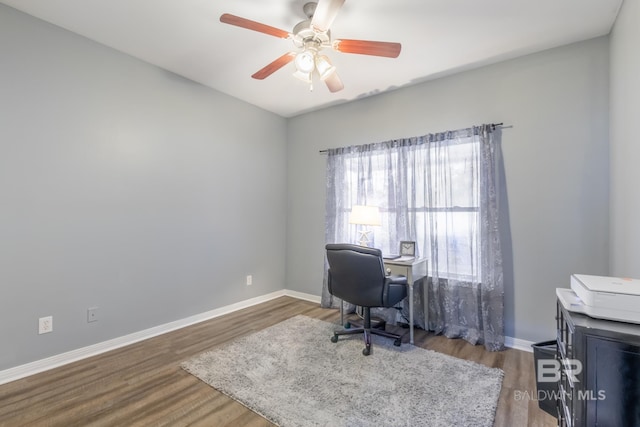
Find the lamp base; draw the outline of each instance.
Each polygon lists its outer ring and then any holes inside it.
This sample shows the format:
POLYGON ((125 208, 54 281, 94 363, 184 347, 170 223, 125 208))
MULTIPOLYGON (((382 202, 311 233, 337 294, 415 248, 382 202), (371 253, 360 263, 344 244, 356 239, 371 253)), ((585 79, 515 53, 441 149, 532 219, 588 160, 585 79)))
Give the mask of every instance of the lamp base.
POLYGON ((360 236, 358 243, 360 246, 369 247, 370 247, 370 243, 372 244, 373 242, 371 238, 370 240, 370 236, 371 230, 361 230, 360 232, 359 230, 360 236))

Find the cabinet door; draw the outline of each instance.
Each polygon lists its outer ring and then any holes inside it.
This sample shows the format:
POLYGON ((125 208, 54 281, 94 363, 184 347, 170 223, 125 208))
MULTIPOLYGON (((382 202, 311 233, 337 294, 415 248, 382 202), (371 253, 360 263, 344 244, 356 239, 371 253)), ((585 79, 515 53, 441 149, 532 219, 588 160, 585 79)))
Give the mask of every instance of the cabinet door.
POLYGON ((622 427, 631 426, 635 427, 640 426, 640 346, 625 343, 601 337, 586 335, 586 367, 586 385, 581 396, 574 396, 574 399, 584 400, 586 411, 586 426, 613 426, 622 427))

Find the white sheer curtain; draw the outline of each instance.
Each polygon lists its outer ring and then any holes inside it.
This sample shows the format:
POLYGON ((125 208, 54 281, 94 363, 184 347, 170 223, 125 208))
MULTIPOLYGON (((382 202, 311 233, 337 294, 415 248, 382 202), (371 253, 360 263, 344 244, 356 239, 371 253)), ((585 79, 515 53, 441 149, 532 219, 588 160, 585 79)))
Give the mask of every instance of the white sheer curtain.
MULTIPOLYGON (((428 286, 429 302, 429 318, 425 320, 419 307, 414 311, 416 325, 452 337, 460 337, 474 344, 481 343, 489 350, 502 350, 504 342, 503 321, 503 289, 502 260, 498 228, 498 166, 500 150, 501 130, 489 124, 476 127, 406 139, 328 150, 326 220, 325 239, 327 243, 357 242, 356 227, 347 223, 351 207, 355 205, 371 205, 380 207, 383 227, 372 227, 373 245, 387 254, 398 254, 400 240, 416 241, 416 255, 428 258, 428 279, 414 287, 414 300, 418 306, 423 304, 422 286, 428 286)), ((406 300, 401 312, 379 309, 374 313, 393 323, 409 316, 406 300)), ((325 307, 337 305, 328 293, 325 280, 322 303, 325 307)))

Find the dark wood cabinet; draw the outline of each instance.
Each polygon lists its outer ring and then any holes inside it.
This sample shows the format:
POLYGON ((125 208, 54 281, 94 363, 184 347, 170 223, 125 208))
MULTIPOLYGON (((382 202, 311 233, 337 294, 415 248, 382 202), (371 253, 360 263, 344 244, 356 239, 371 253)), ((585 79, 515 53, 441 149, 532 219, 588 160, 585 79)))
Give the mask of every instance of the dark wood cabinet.
POLYGON ((557 357, 560 364, 560 370, 558 410, 558 422, 560 426, 580 427, 584 426, 623 427, 640 427, 640 325, 591 318, 583 314, 568 312, 558 300, 557 307, 557 357))

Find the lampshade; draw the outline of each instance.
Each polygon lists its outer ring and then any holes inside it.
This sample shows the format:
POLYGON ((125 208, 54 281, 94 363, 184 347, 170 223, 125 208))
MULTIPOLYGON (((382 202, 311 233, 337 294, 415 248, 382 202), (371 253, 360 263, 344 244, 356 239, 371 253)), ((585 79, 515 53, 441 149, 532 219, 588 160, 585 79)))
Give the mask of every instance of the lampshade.
POLYGON ((316 68, 320 76, 320 79, 324 81, 326 79, 337 69, 332 65, 328 57, 324 55, 316 56, 315 62, 316 68))
POLYGON ((379 208, 375 206, 353 205, 351 213, 349 219, 349 223, 353 224, 375 226, 381 226, 381 221, 379 208))
POLYGON ((298 71, 308 74, 314 71, 315 65, 315 53, 309 50, 305 50, 302 52, 297 54, 295 58, 295 65, 298 71))
POLYGON ((312 74, 310 72, 308 73, 303 72, 299 70, 296 70, 293 74, 293 76, 297 78, 306 83, 312 83, 312 79, 311 78, 312 74))

